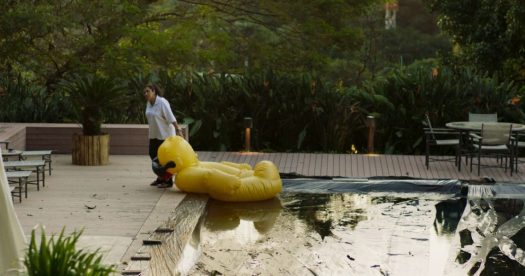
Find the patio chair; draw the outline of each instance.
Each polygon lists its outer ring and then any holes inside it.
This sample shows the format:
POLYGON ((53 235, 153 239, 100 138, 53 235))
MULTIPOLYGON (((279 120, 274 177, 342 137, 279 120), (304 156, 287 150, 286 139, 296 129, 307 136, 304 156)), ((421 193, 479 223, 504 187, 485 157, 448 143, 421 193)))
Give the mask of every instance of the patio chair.
MULTIPOLYGON (((498 118, 497 113, 473 113, 469 112, 468 117, 468 121, 471 122, 498 122, 498 118)), ((461 150, 465 151, 462 153, 467 156, 465 159, 467 163, 470 156, 471 157, 476 152, 471 148, 473 147, 470 143, 470 139, 465 139, 464 141, 465 147, 461 150)), ((469 131, 468 135, 470 135, 470 133, 476 133, 479 137, 480 133, 481 132, 477 131, 469 131)))
POLYGON ((498 118, 497 113, 489 113, 485 114, 475 113, 470 113, 469 111, 469 121, 472 122, 498 122, 498 118))
MULTIPOLYGON (((471 145, 473 146, 473 154, 471 154, 470 170, 472 171, 473 165, 472 159, 475 154, 477 156, 478 176, 480 175, 481 161, 481 156, 503 158, 505 162, 505 172, 507 169, 509 159, 510 161, 511 176, 514 170, 513 165, 513 143, 511 139, 512 133, 512 124, 483 123, 481 129, 480 135, 473 133, 470 134, 471 145)), ((482 165, 486 167, 491 165, 482 165)))
POLYGON ((459 136, 459 132, 455 130, 444 128, 433 128, 429 117, 427 112, 425 115, 425 123, 427 127, 424 128, 425 138, 426 143, 425 164, 427 169, 429 169, 429 163, 432 161, 454 161, 456 165, 460 169, 460 148, 459 150, 460 143, 459 136), (453 158, 441 157, 440 158, 431 156, 431 147, 446 147, 455 149, 455 155, 453 158))
POLYGON ((520 160, 519 157, 521 149, 525 148, 525 133, 517 133, 512 136, 513 148, 512 146, 513 154, 513 163, 515 172, 518 172, 518 165, 525 162, 525 161, 520 160))

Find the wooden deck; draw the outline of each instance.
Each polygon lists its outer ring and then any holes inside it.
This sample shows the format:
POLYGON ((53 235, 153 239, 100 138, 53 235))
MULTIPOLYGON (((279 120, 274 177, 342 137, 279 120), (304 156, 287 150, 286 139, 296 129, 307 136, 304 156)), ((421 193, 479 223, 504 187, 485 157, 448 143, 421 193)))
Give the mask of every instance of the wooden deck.
MULTIPOLYGON (((450 179, 473 180, 486 176, 494 178, 497 182, 510 182, 525 183, 525 164, 520 164, 518 173, 511 174, 509 169, 506 173, 504 168, 494 167, 482 167, 480 176, 477 175, 477 169, 474 165, 472 173, 470 168, 463 163, 461 173, 452 162, 431 162, 428 171, 424 164, 424 155, 380 155, 346 154, 302 153, 267 153, 245 152, 217 152, 199 151, 198 156, 201 161, 228 161, 238 163, 247 163, 253 165, 262 160, 269 160, 275 163, 281 173, 295 173, 307 176, 322 176, 366 178, 373 176, 407 176, 416 178, 435 179, 450 179)), ((490 164, 492 160, 482 160, 482 164, 490 164)))
MULTIPOLYGON (((239 163, 248 163, 253 166, 259 161, 265 159, 273 161, 282 173, 295 173, 308 176, 324 176, 365 178, 373 176, 407 176, 416 178, 437 179, 460 179, 465 180, 478 179, 485 176, 493 178, 501 182, 516 182, 525 183, 525 164, 519 166, 519 173, 512 176, 502 168, 482 168, 480 176, 477 175, 476 167, 471 174, 469 167, 463 166, 461 173, 451 162, 432 162, 429 171, 424 167, 424 156, 416 155, 381 155, 347 154, 305 153, 267 153, 245 152, 221 152, 199 151, 199 159, 205 161, 229 161, 239 163)), ((53 153, 60 153, 70 154, 72 133, 79 130, 79 126, 75 124, 34 124, 0 123, 0 141, 11 141, 10 148, 25 150, 54 149, 53 153)), ((107 131, 111 133, 111 155, 146 155, 148 150, 147 137, 147 125, 105 125, 107 131)))

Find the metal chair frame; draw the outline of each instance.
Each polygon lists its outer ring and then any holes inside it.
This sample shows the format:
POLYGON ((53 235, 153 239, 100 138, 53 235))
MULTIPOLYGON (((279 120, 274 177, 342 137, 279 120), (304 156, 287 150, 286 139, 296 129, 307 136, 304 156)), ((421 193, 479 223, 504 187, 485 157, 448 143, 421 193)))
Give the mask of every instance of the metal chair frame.
POLYGON ((425 138, 425 165, 428 170, 431 161, 447 161, 449 162, 454 161, 456 166, 460 169, 460 153, 459 149, 460 141, 460 134, 458 131, 446 128, 433 128, 429 117, 427 112, 425 118, 427 127, 424 128, 425 138), (435 146, 448 147, 455 147, 456 154, 453 158, 433 157, 431 155, 431 147, 437 147, 435 146))

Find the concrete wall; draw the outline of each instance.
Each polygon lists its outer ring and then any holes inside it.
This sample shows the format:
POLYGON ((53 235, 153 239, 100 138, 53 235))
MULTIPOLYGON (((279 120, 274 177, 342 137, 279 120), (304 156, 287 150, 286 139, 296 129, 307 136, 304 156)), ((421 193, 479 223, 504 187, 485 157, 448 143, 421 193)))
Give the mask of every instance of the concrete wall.
MULTIPOLYGON (((24 125, 14 124, 4 124, 0 123, 0 141, 5 141, 9 142, 9 148, 17 149, 21 150, 25 150, 26 140, 26 128, 24 125)), ((3 150, 5 145, 0 145, 3 150)))
MULTIPOLYGON (((77 124, 29 124, 0 123, 0 141, 10 141, 9 147, 22 150, 39 150, 48 149, 60 154, 70 154, 72 149, 72 136, 74 132, 81 133, 81 126, 77 124)), ((139 124, 103 124, 103 131, 110 134, 110 154, 121 155, 148 155, 148 126, 139 124)), ((181 125, 187 138, 188 131, 186 126, 181 125)))

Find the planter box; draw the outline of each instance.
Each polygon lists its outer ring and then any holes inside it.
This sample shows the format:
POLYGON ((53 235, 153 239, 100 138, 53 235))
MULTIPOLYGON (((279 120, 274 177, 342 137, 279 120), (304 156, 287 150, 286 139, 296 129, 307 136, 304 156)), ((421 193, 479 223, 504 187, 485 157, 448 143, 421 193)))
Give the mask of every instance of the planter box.
POLYGON ((110 138, 109 134, 101 135, 84 136, 84 135, 75 133, 73 134, 72 153, 72 160, 73 164, 78 165, 88 165, 90 166, 105 165, 109 164, 109 158, 110 138))

